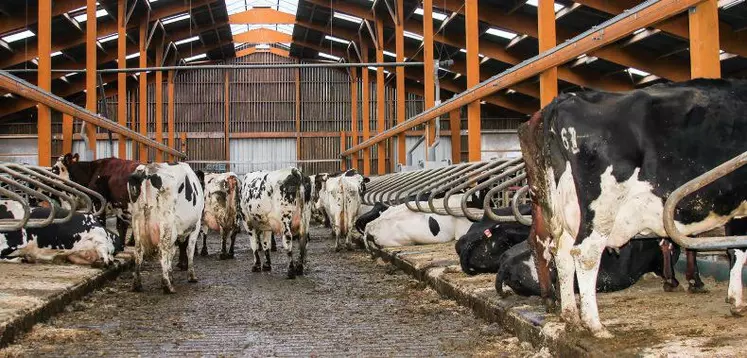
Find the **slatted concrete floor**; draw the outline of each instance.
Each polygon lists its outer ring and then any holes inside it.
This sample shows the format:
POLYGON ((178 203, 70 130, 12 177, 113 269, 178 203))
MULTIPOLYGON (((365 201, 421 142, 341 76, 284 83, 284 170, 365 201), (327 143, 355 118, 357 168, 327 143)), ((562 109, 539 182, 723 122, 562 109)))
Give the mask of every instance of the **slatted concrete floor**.
POLYGON ((211 237, 211 256, 197 258, 198 284, 187 284, 184 272, 175 272, 177 295, 162 295, 156 263, 148 264, 144 282, 145 293, 130 293, 130 274, 125 273, 120 278, 75 304, 46 324, 39 325, 15 344, 1 351, 0 355, 43 356, 193 356, 197 355, 258 356, 525 356, 537 353, 497 327, 474 317, 471 312, 449 300, 442 299, 434 292, 387 265, 375 262, 363 253, 335 253, 327 230, 316 230, 310 245, 308 276, 294 280, 285 279, 286 260, 283 253, 274 253, 274 271, 270 273, 250 273, 251 257, 244 236, 239 236, 237 260, 219 261, 214 251, 218 248, 217 238, 211 237))

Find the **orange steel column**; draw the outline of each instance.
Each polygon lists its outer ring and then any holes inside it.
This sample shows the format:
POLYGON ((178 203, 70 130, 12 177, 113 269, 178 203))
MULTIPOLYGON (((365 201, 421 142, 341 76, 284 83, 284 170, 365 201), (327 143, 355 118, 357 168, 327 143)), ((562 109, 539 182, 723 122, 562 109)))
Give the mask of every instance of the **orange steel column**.
MULTIPOLYGON (((358 144, 358 139, 359 135, 358 130, 358 83, 357 68, 350 68, 351 80, 350 84, 351 92, 351 107, 352 111, 351 118, 351 145, 354 146, 358 144)), ((358 152, 356 152, 351 155, 351 165, 353 169, 358 169, 358 152)))
POLYGON ((230 154, 229 131, 230 109, 229 77, 229 73, 227 69, 224 75, 224 143, 225 159, 230 162, 230 154))
MULTIPOLYGON (((478 0, 466 0, 465 7, 466 44, 467 80, 467 87, 472 87, 477 85, 480 81, 479 36, 478 0)), ((477 100, 467 105, 467 125, 468 147, 468 162, 481 161, 481 116, 480 101, 477 100)), ((454 141, 452 141, 452 148, 454 148, 454 141)))
MULTIPOLYGON (((37 84, 42 89, 51 92, 51 16, 51 0, 40 0, 38 6, 38 29, 37 33, 38 39, 38 75, 37 84)), ((51 166, 51 145, 52 141, 51 130, 51 111, 49 107, 38 103, 38 165, 43 166, 51 166)), ((65 139, 63 130, 63 141, 65 139)))
MULTIPOLYGON (((543 52, 556 46, 556 32, 555 19, 554 0, 539 0, 538 7, 538 17, 539 51, 543 52)), ((540 94, 541 106, 548 105, 557 95, 558 91, 557 66, 540 73, 540 94)))
MULTIPOLYGON (((155 112, 155 140, 160 143, 163 143, 163 71, 156 71, 155 76, 155 112)), ((156 48, 156 66, 161 66, 163 54, 163 43, 161 40, 156 48)), ((156 150, 155 157, 155 162, 163 162, 163 152, 159 150, 156 150)))
POLYGON ((301 94, 300 87, 300 69, 297 68, 295 72, 295 117, 296 151, 296 159, 301 160, 302 154, 300 133, 301 129, 300 123, 301 113, 301 105, 300 98, 301 94))
POLYGON ((691 78, 721 78, 720 57, 719 30, 718 11, 718 0, 707 0, 697 5, 689 10, 689 18, 691 70, 691 78))
MULTIPOLYGON (((346 135, 345 131, 341 131, 340 134, 340 150, 341 152, 345 150, 346 144, 346 135)), ((340 161, 340 167, 342 171, 343 171, 347 170, 346 165, 346 161, 344 157, 342 157, 340 161)))
MULTIPOLYGON (((364 141, 370 139, 370 91, 369 72, 368 68, 362 68, 362 128, 362 136, 364 141)), ((363 148, 363 175, 367 176, 370 175, 371 168, 370 164, 371 154, 370 147, 363 148)), ((368 62, 368 49, 365 45, 361 44, 362 59, 364 62, 368 62)))
POLYGON ((457 164, 461 162, 461 136, 460 132, 461 128, 461 123, 460 112, 458 109, 450 112, 449 114, 451 137, 452 159, 452 164, 457 164))
POLYGON ((182 132, 181 134, 180 132, 181 149, 182 153, 184 153, 186 154, 188 149, 187 144, 187 136, 185 132, 182 132))
MULTIPOLYGON (((98 114, 97 107, 97 75, 96 71, 97 67, 97 35, 96 0, 87 0, 86 15, 87 13, 86 27, 86 109, 98 114)), ((96 126, 86 123, 85 126, 86 137, 88 138, 89 148, 92 151, 93 157, 92 159, 96 159, 96 126)))
MULTIPOLYGON (((433 76, 434 70, 434 66, 433 62, 434 58, 433 19, 432 14, 433 0, 423 0, 423 7, 424 11, 423 18, 423 44, 424 76, 423 82, 424 84, 424 109, 427 110, 435 106, 435 85, 433 76)), ((436 119, 431 122, 426 124, 425 158, 431 160, 435 158, 428 158, 428 149, 433 143, 435 139, 435 122, 439 119, 436 119)))
MULTIPOLYGON (((126 7, 127 1, 118 1, 117 28, 118 37, 117 42, 117 53, 118 69, 126 69, 126 47, 127 43, 126 34, 126 7)), ((126 73, 121 72, 117 74, 118 99, 117 106, 117 117, 119 125, 126 126, 127 121, 126 116, 126 73)), ((126 159, 126 137, 120 133, 118 136, 118 157, 122 159, 126 159)))
MULTIPOLYGON (((396 123, 399 124, 404 122, 406 118, 406 112, 405 68, 403 67, 396 67, 396 123)), ((404 62, 404 11, 404 0, 397 0, 397 22, 395 26, 396 58, 396 62, 404 62)), ((405 134, 403 133, 398 135, 397 140, 397 163, 405 165, 406 161, 406 143, 405 134)))
MULTIPOLYGON (((385 92, 385 80, 383 67, 378 67, 376 74, 376 94, 377 104, 376 116, 377 122, 376 127, 377 133, 381 133, 386 130, 385 119, 386 115, 385 92)), ((376 22, 377 43, 376 46, 376 61, 380 63, 385 61, 383 51, 384 46, 383 39, 384 34, 383 27, 383 19, 378 18, 376 22)), ((383 142, 378 144, 377 149, 378 156, 377 167, 377 174, 382 175, 386 173, 386 153, 387 143, 383 142)))
MULTIPOLYGON (((167 79, 168 84, 167 87, 167 98, 168 136, 168 146, 175 149, 175 136, 174 129, 175 131, 174 116, 174 71, 169 71, 167 79)), ((169 161, 174 161, 174 156, 170 154, 169 157, 169 161)))
POLYGON ((63 155, 72 152, 73 136, 73 117, 67 114, 63 114, 62 121, 62 134, 63 134, 62 153, 63 155))
MULTIPOLYGON (((137 127, 136 123, 137 117, 137 110, 136 105, 135 94, 133 90, 130 96, 131 110, 130 108, 131 124, 131 128, 134 132, 137 127)), ((132 151, 131 156, 131 160, 138 160, 139 147, 136 142, 132 141, 131 150, 132 151)))
MULTIPOLYGON (((138 82, 139 80, 139 131, 142 135, 147 136, 147 76, 146 72, 140 72, 138 82)), ((147 67, 147 50, 146 46, 147 42, 148 22, 144 21, 140 24, 139 33, 139 66, 142 68, 147 67)), ((146 163, 148 160, 148 149, 144 144, 140 144, 138 160, 142 163, 146 163)))

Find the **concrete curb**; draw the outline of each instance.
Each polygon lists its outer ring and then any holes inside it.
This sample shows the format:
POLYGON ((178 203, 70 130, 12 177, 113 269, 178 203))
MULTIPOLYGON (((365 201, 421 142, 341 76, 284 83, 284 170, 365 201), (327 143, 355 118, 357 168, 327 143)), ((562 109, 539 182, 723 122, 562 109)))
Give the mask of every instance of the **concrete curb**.
POLYGON ((496 322, 517 336, 520 340, 530 342, 536 347, 548 347, 555 355, 564 357, 593 356, 600 356, 605 354, 604 349, 598 349, 589 340, 577 337, 571 337, 565 333, 565 326, 556 316, 546 313, 543 306, 537 300, 519 299, 515 298, 502 300, 492 289, 479 288, 469 287, 466 283, 471 279, 459 274, 461 282, 452 278, 458 275, 449 275, 448 266, 458 264, 458 260, 436 260, 424 265, 419 265, 413 260, 406 260, 407 256, 420 254, 423 252, 409 252, 372 248, 374 255, 392 264, 420 281, 424 282, 443 296, 455 300, 460 304, 471 309, 477 316, 490 322, 496 322))
POLYGON ((54 294, 47 299, 4 322, 0 322, 0 349, 10 344, 20 335, 28 331, 36 324, 47 320, 56 314, 64 310, 66 306, 74 301, 79 299, 105 284, 107 282, 117 277, 119 274, 132 266, 133 262, 132 258, 118 258, 113 265, 97 274, 82 281, 66 289, 54 294))

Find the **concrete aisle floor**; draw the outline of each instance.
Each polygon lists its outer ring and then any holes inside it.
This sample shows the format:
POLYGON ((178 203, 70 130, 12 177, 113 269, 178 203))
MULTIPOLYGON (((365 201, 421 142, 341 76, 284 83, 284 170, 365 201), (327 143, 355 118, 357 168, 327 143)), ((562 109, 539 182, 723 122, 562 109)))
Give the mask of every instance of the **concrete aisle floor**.
POLYGON ((362 252, 335 253, 327 230, 317 229, 312 234, 306 276, 293 280, 285 279, 287 260, 282 252, 273 253, 273 271, 269 273, 250 273, 251 255, 245 235, 238 236, 236 260, 217 260, 218 238, 210 236, 211 256, 197 258, 196 265, 199 283, 187 284, 185 272, 175 271, 174 278, 177 295, 164 295, 160 288, 159 267, 153 259, 147 264, 144 279, 145 293, 130 293, 131 275, 127 273, 82 300, 67 307, 66 311, 45 324, 39 324, 15 344, 0 350, 0 356, 194 356, 198 355, 257 356, 517 356, 543 355, 526 343, 521 344, 497 325, 475 318, 469 310, 439 296, 423 284, 381 262, 375 262, 362 252))

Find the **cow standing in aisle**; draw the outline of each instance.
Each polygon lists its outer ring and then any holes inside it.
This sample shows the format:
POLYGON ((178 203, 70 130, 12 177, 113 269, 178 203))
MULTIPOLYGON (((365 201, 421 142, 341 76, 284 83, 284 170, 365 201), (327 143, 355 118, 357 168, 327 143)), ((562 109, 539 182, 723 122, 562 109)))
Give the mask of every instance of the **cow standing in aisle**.
POLYGON ((328 176, 324 184, 324 189, 320 192, 321 200, 324 206, 324 210, 329 218, 336 239, 335 250, 338 252, 343 249, 343 239, 347 250, 353 250, 351 236, 354 226, 362 201, 362 197, 365 191, 365 183, 370 180, 357 173, 356 169, 352 169, 335 175, 328 176))
POLYGON ((163 163, 154 163, 140 166, 128 178, 128 187, 133 230, 135 238, 135 272, 133 286, 133 291, 143 291, 140 271, 144 256, 159 253, 162 271, 162 286, 165 293, 175 293, 171 280, 172 262, 177 246, 186 243, 186 257, 189 282, 197 282, 193 261, 196 244, 200 232, 204 205, 204 195, 197 176, 186 163, 169 164, 163 163))
MULTIPOLYGON (((533 221, 531 238, 539 276, 547 275, 548 260, 554 258, 559 284, 562 318, 571 325, 582 325, 598 337, 611 337, 599 319, 595 286, 601 255, 605 247, 620 248, 637 234, 653 234, 660 237, 667 236, 663 224, 663 204, 673 191, 688 181, 743 153, 747 148, 747 82, 738 80, 694 80, 688 82, 658 85, 625 93, 590 92, 562 94, 520 128, 519 134, 533 200, 533 221), (574 276, 578 279, 581 307, 580 319, 573 291, 574 276)), ((726 224, 732 219, 747 216, 747 169, 741 168, 686 197, 679 205, 674 218, 680 231, 687 235, 698 234, 726 224)), ((732 273, 727 298, 734 303, 732 311, 739 315, 746 308, 741 296, 742 284, 732 273)), ((744 263, 745 249, 734 250, 735 268, 744 263)))
MULTIPOLYGON (((131 220, 131 216, 128 210, 128 202, 127 183, 129 175, 133 173, 140 163, 134 161, 112 158, 101 159, 88 162, 79 161, 79 155, 68 153, 58 159, 51 171, 55 174, 84 186, 101 194, 107 200, 107 209, 113 211, 117 218, 116 226, 118 234, 124 241, 131 220)), ((105 218, 101 218, 102 225, 105 225, 105 218)))
MULTIPOLYGON (((91 214, 74 213, 69 221, 57 224, 52 223, 44 227, 36 228, 24 228, 20 230, 0 233, 0 259, 10 261, 62 263, 67 262, 79 265, 90 265, 94 267, 106 267, 114 263, 114 255, 124 250, 124 243, 120 237, 109 231, 91 214)), ((10 200, 0 200, 0 219, 19 219, 23 217, 23 206, 18 202, 10 200)), ((29 219, 43 219, 49 217, 51 208, 31 208, 29 219)), ((60 219, 66 217, 69 211, 58 207, 55 211, 55 218, 60 219)))
POLYGON ((234 248, 236 236, 240 232, 239 223, 239 207, 241 184, 237 175, 232 172, 218 174, 214 173, 203 174, 200 170, 197 175, 204 189, 205 205, 202 222, 202 249, 199 255, 204 256, 208 256, 207 243, 207 234, 208 230, 219 231, 221 238, 221 252, 219 257, 221 260, 234 258, 234 248), (231 242, 229 250, 226 249, 227 242, 230 237, 231 242))
POLYGON ((270 247, 273 234, 283 238, 283 245, 286 251, 289 262, 287 277, 291 279, 304 274, 304 269, 309 223, 304 222, 309 215, 305 215, 306 206, 311 204, 311 189, 309 180, 296 168, 288 168, 270 172, 262 171, 248 173, 244 176, 242 184, 240 206, 244 228, 250 236, 254 259, 253 272, 266 271, 271 271, 270 247), (293 259, 292 240, 299 240, 299 260, 293 259), (261 264, 260 249, 264 252, 265 262, 261 264))

